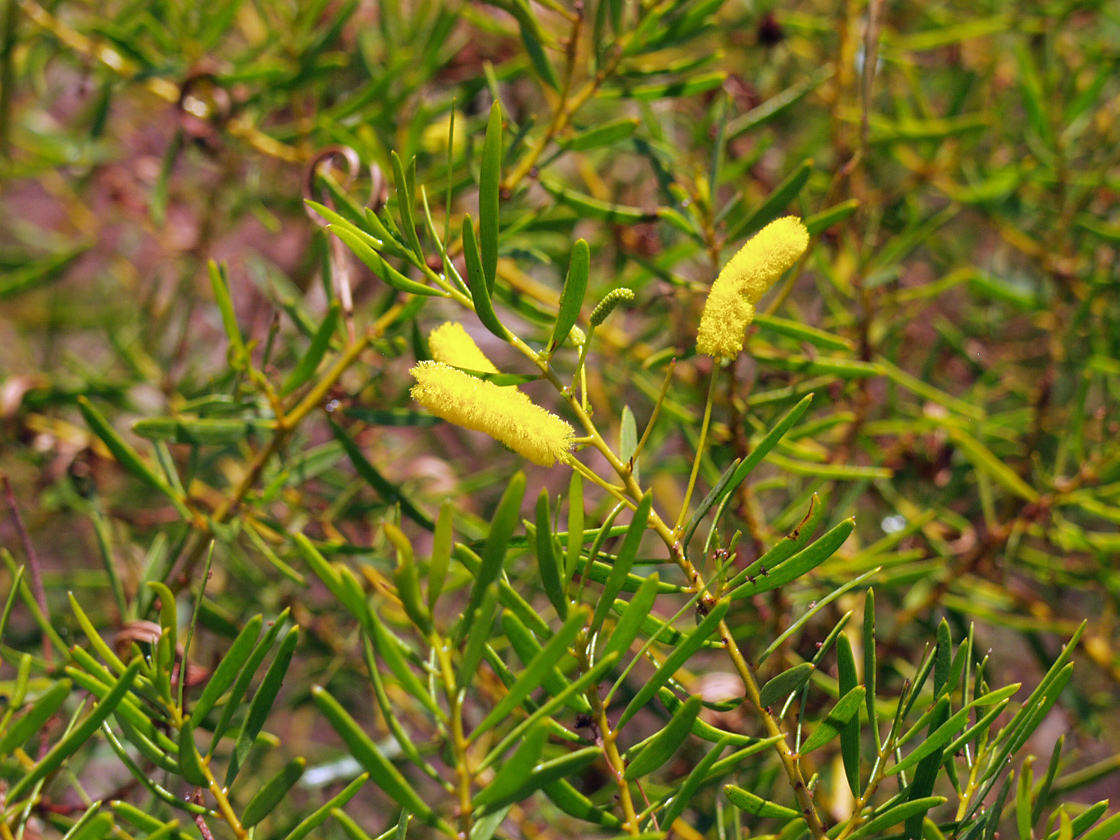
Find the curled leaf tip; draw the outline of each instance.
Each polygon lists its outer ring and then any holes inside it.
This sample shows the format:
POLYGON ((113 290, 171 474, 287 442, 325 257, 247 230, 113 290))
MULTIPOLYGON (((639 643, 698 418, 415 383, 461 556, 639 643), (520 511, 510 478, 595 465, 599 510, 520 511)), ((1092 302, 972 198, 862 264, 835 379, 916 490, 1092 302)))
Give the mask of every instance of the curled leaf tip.
POLYGON ((532 462, 542 466, 553 466, 557 460, 563 459, 573 446, 575 434, 571 425, 537 405, 524 393, 513 387, 503 387, 478 379, 439 361, 424 361, 412 368, 411 373, 417 381, 411 392, 412 397, 436 416, 468 429, 484 432, 532 462))
POLYGON ((800 258, 808 246, 809 233, 799 218, 791 216, 775 220, 753 236, 724 267, 713 284, 702 315, 697 344, 700 352, 718 359, 732 359, 742 351, 744 330, 754 318, 754 306, 774 282, 800 258))

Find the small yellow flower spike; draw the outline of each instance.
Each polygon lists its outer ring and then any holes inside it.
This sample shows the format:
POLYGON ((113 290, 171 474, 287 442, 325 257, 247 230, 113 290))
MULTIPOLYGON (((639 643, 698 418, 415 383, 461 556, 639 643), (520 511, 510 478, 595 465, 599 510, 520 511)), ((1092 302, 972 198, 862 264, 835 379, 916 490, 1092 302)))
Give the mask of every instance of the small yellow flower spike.
POLYGON ((532 462, 547 467, 566 456, 574 444, 574 430, 567 422, 538 406, 525 394, 514 387, 503 387, 484 381, 437 361, 419 362, 410 372, 418 380, 411 392, 412 397, 436 416, 471 430, 484 432, 532 462))
POLYGON ((748 241, 738 253, 726 264, 713 284, 702 315, 697 344, 698 351, 718 359, 733 359, 742 351, 744 332, 754 317, 754 306, 772 284, 801 257, 808 245, 809 234, 799 218, 791 216, 773 221, 748 241))
POLYGON ((431 332, 428 341, 430 352, 434 360, 470 370, 486 373, 499 373, 498 369, 493 364, 484 354, 459 322, 446 322, 431 332))

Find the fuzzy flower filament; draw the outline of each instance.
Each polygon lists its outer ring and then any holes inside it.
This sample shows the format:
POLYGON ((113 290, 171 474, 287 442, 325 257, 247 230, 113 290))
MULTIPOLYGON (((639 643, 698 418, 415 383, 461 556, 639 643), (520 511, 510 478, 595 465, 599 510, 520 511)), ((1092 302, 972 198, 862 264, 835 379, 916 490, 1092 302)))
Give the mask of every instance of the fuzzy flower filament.
POLYGON ((713 284, 701 318, 697 346, 700 352, 718 359, 734 359, 742 350, 745 329, 754 318, 754 306, 773 283, 799 259, 808 246, 809 234, 799 218, 790 216, 774 220, 748 241, 724 267, 713 284))
POLYGON ((447 322, 438 327, 429 334, 428 345, 433 360, 457 367, 485 373, 498 373, 498 370, 482 351, 460 323, 456 322, 447 322))
POLYGON ((416 365, 410 372, 418 382, 411 390, 412 397, 434 415, 465 428, 486 433, 532 462, 547 467, 564 458, 574 445, 575 430, 568 423, 537 405, 525 394, 514 387, 503 387, 478 379, 439 361, 425 361, 416 365))

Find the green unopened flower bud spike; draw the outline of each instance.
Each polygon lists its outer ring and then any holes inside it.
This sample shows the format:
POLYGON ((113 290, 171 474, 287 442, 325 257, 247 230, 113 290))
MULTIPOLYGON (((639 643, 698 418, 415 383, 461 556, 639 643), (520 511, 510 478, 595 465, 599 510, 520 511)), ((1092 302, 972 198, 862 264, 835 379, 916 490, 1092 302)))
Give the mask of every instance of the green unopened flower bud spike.
MULTIPOLYGON (((580 349, 580 354, 576 375, 580 377, 584 387, 582 392, 581 405, 585 411, 589 411, 586 395, 586 383, 583 374, 586 357, 595 329, 605 321, 618 305, 624 302, 628 302, 634 300, 634 292, 628 288, 619 288, 613 290, 606 295, 594 309, 589 320, 589 328, 585 339, 580 349)), ((575 387, 575 380, 573 379, 573 391, 575 387)))

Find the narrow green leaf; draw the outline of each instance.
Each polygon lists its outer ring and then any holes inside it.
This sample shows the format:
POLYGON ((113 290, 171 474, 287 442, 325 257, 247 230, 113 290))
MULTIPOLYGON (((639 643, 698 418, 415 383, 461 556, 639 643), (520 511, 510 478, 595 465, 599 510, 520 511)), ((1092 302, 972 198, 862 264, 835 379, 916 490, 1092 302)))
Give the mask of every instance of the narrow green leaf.
POLYGON ((885 829, 898 824, 914 816, 920 816, 932 808, 941 805, 946 801, 945 797, 935 796, 923 798, 900 803, 885 810, 871 819, 850 835, 851 840, 860 840, 865 837, 875 835, 885 829))
POLYGON ((244 369, 249 362, 243 338, 238 327, 229 287, 228 270, 224 263, 220 265, 213 260, 209 260, 208 266, 212 289, 230 345, 230 360, 233 367, 239 370, 244 369))
POLYGON ((571 580, 579 561, 583 538, 584 511, 583 494, 583 480, 579 472, 573 472, 569 485, 568 506, 568 530, 565 563, 565 585, 571 580))
POLYGON ((542 177, 539 182, 543 188, 562 204, 566 205, 582 217, 614 224, 632 224, 644 222, 655 222, 659 217, 659 211, 648 212, 643 209, 607 202, 576 192, 549 177, 542 177))
POLYGON ((432 620, 421 598, 419 572, 411 542, 401 529, 391 522, 387 521, 383 523, 384 533, 396 550, 397 564, 393 573, 393 580, 397 588, 397 594, 408 617, 423 636, 427 637, 431 631, 432 620))
POLYGON ((618 655, 603 656, 591 669, 572 682, 563 694, 552 697, 544 702, 524 720, 514 727, 487 755, 477 769, 480 773, 508 750, 509 746, 519 740, 528 728, 552 714, 562 705, 568 702, 571 696, 586 691, 588 687, 598 684, 607 672, 618 663, 618 655))
POLYGON ((423 254, 423 249, 418 236, 414 210, 415 202, 414 182, 410 180, 405 172, 402 162, 395 151, 390 151, 390 157, 398 204, 398 211, 401 221, 401 227, 405 238, 414 254, 420 258, 423 254))
POLYGON ((271 663, 251 703, 244 723, 238 735, 227 771, 224 784, 229 787, 239 772, 276 699, 292 659, 299 636, 299 625, 294 625, 287 633, 271 663))
POLYGON ((178 749, 178 769, 185 781, 194 786, 204 787, 208 785, 208 780, 203 767, 201 759, 194 740, 194 727, 189 719, 180 727, 178 749))
POLYGON ((598 747, 587 747, 535 765, 524 775, 520 778, 520 784, 512 791, 506 793, 489 804, 487 810, 491 811, 509 804, 521 801, 540 789, 557 781, 576 777, 591 764, 602 757, 602 750, 598 747))
POLYGON ((491 293, 486 283, 482 260, 470 215, 464 217, 462 229, 463 252, 470 290, 476 314, 483 325, 495 335, 505 341, 510 341, 510 334, 498 319, 493 308, 491 293))
POLYGON ((114 824, 112 815, 105 812, 99 812, 100 802, 95 802, 90 807, 76 823, 67 832, 61 840, 102 840, 113 832, 114 824))
POLYGON ((440 289, 417 282, 408 278, 383 259, 363 238, 347 228, 333 224, 327 227, 333 233, 385 284, 400 292, 415 295, 448 297, 447 293, 440 289))
POLYGON ((803 519, 794 530, 764 553, 762 557, 752 563, 745 569, 735 574, 725 585, 726 590, 732 591, 750 578, 762 575, 777 567, 806 547, 824 518, 824 508, 815 492, 810 498, 809 509, 803 519))
POLYGON ((1039 493, 977 439, 961 429, 951 426, 947 430, 950 439, 961 451, 977 470, 985 473, 1011 493, 1029 502, 1036 502, 1039 493))
POLYGON ((387 480, 368 460, 348 433, 332 419, 328 417, 328 421, 335 437, 339 442, 360 477, 370 485, 382 498, 387 503, 400 505, 401 513, 428 531, 434 530, 434 524, 430 517, 418 508, 398 487, 387 480))
POLYGON ((537 501, 535 522, 536 538, 534 542, 542 586, 547 596, 562 620, 567 617, 569 605, 564 583, 562 581, 551 528, 551 515, 548 489, 543 487, 537 501))
POLYGON ((590 823, 618 830, 624 826, 623 822, 609 812, 596 807, 588 798, 578 791, 566 779, 561 779, 542 786, 541 790, 556 807, 564 813, 590 823))
POLYGON ((513 532, 519 518, 519 512, 526 486, 526 475, 519 470, 510 480, 496 508, 482 552, 481 559, 469 597, 467 606, 454 637, 460 641, 466 637, 470 630, 474 615, 486 589, 499 577, 513 532))
POLYGON ((462 658, 457 669, 456 685, 458 690, 464 689, 476 678, 478 666, 484 656, 486 647, 490 640, 500 595, 500 586, 495 581, 486 588, 481 602, 472 619, 471 629, 467 634, 462 658))
POLYGON ((853 722, 858 723, 859 710, 865 699, 865 689, 861 686, 857 686, 841 697, 828 714, 817 726, 811 735, 800 747, 799 754, 804 755, 823 746, 837 736, 842 734, 847 726, 853 722))
MULTIPOLYGON (((29 261, 17 267, 7 268, 0 280, 0 301, 10 298, 29 290, 43 287, 47 284, 61 277, 66 266, 91 247, 91 244, 81 244, 76 247, 39 259, 29 261)), ((10 20, 15 18, 15 11, 9 11, 10 20)), ((8 91, 8 85, 4 85, 3 89, 8 91)), ((10 54, 11 50, 4 50, 10 54)))
POLYGON ((801 818, 801 814, 797 811, 759 797, 753 793, 735 785, 727 784, 723 789, 726 796, 734 805, 745 812, 761 818, 772 818, 785 821, 801 818))
POLYGON ((276 639, 286 620, 288 612, 287 607, 276 619, 254 647, 237 676, 231 688, 225 705, 212 733, 207 755, 212 756, 231 723, 235 713, 241 706, 242 700, 249 686, 276 639))
POLYGON ((420 702, 439 720, 443 719, 442 711, 411 667, 406 659, 404 651, 406 646, 383 622, 375 610, 369 610, 369 637, 375 651, 382 659, 391 672, 397 679, 406 693, 413 699, 420 702))
POLYGON ((813 159, 806 159, 788 176, 778 184, 762 204, 735 224, 729 226, 726 238, 729 242, 737 241, 760 230, 783 213, 788 205, 795 199, 807 182, 813 170, 813 159))
MULTIPOLYGON (((944 746, 961 724, 949 717, 949 704, 939 702, 930 718, 929 735, 924 743, 915 752, 924 750, 926 754, 918 763, 908 791, 907 800, 920 801, 932 793, 942 761, 944 746), (941 738, 943 729, 949 729, 947 737, 941 738), (932 749, 924 749, 927 743, 933 743, 932 749), (950 730, 951 724, 955 726, 950 730)), ((909 840, 919 840, 924 812, 915 812, 907 816, 905 823, 905 832, 909 840)))
POLYGON ((567 274, 561 293, 557 318, 552 335, 547 347, 549 353, 555 352, 567 339, 572 328, 576 324, 584 299, 588 283, 590 267, 590 251, 586 240, 580 239, 573 245, 567 274))
POLYGON ((729 601, 721 600, 708 614, 692 633, 669 654, 650 680, 642 686, 625 709, 615 726, 619 729, 650 700, 654 695, 703 644, 711 634, 717 631, 718 627, 729 607, 729 601))
POLYGON ((67 592, 70 608, 94 650, 116 674, 124 673, 125 665, 97 631, 72 592, 67 592))
POLYGON ((538 724, 528 730, 514 754, 500 767, 491 781, 474 797, 473 804, 476 808, 504 800, 522 787, 526 777, 537 763, 543 748, 548 738, 548 728, 542 724, 538 724))
POLYGON ((529 664, 499 702, 475 729, 471 735, 473 741, 494 725, 512 713, 531 692, 541 684, 545 674, 549 672, 567 652, 569 647, 586 624, 589 611, 585 606, 572 611, 569 617, 550 640, 543 646, 540 652, 529 664))
POLYGON ((866 689, 865 700, 869 722, 869 727, 875 740, 876 749, 881 749, 881 737, 879 733, 877 712, 874 700, 877 688, 877 662, 875 600, 873 588, 869 588, 865 596, 864 607, 863 636, 862 640, 863 650, 863 683, 866 689))
POLYGON ((1098 824, 1086 833, 1080 840, 1111 840, 1120 834, 1120 813, 1117 813, 1098 824))
POLYGON ((369 772, 360 775, 352 781, 341 791, 301 821, 285 836, 284 840, 301 840, 313 832, 329 817, 332 812, 340 808, 353 798, 369 779, 371 775, 369 772))
POLYGON ((603 649, 604 655, 616 652, 620 655, 628 650, 642 628, 644 619, 649 616, 657 595, 659 576, 657 572, 653 572, 643 582, 621 614, 603 649))
POLYGON ((636 557, 642 539, 649 522, 649 516, 652 504, 652 494, 647 492, 639 502, 611 570, 595 608, 591 624, 591 633, 598 630, 622 588, 636 557))
POLYGON ((636 131, 640 121, 634 118, 624 118, 590 127, 560 142, 561 145, 570 151, 585 151, 589 149, 615 145, 632 136, 636 131))
POLYGON ((726 497, 726 488, 734 477, 741 460, 736 458, 725 470, 721 477, 705 496, 690 517, 685 527, 681 541, 682 546, 688 546, 694 533, 703 519, 718 500, 726 497))
MULTIPOLYGON (((512 611, 504 610, 502 617, 502 625, 507 637, 522 663, 528 665, 539 653, 542 646, 529 629, 512 611)), ((549 694, 554 696, 564 691, 570 683, 559 668, 553 668, 542 677, 541 686, 549 694)), ((583 696, 575 696, 571 705, 577 712, 590 713, 591 707, 583 696)))
POLYGON ((847 539, 854 529, 854 519, 850 518, 843 521, 808 546, 780 565, 776 569, 768 570, 768 574, 756 578, 753 582, 749 581, 730 592, 727 597, 732 600, 755 595, 770 591, 797 579, 823 562, 834 554, 847 539))
POLYGON ((620 424, 620 436, 619 455, 622 461, 627 464, 635 481, 640 485, 640 474, 638 462, 635 454, 637 450, 638 438, 635 416, 628 405, 624 405, 621 413, 620 424))
POLYGON ((723 502, 728 499, 785 434, 807 410, 812 400, 812 393, 803 398, 780 420, 774 425, 761 441, 753 445, 751 451, 738 467, 725 488, 722 496, 717 502, 720 506, 720 511, 715 518, 717 523, 723 507, 723 502))
POLYGON ((71 680, 63 679, 50 686, 21 717, 17 718, 0 740, 0 755, 11 756, 15 749, 23 746, 37 733, 41 731, 44 725, 61 707, 69 695, 72 685, 71 680))
POLYGON ((90 428, 103 442, 121 466, 138 478, 167 497, 184 518, 190 520, 193 516, 182 499, 161 476, 149 467, 132 447, 128 445, 97 409, 83 396, 78 396, 77 401, 79 409, 90 428))
POLYGON ((764 708, 776 706, 788 696, 800 690, 809 680, 816 668, 811 662, 804 662, 794 666, 770 679, 762 686, 759 696, 759 703, 764 708))
POLYGON ((431 560, 428 573, 428 610, 433 611, 441 593, 450 563, 452 543, 454 506, 451 500, 445 500, 441 506, 435 524, 431 560))
POLYGON ((133 423, 132 430, 137 435, 153 441, 163 441, 196 446, 237 444, 256 434, 273 430, 276 424, 274 420, 250 418, 240 419, 222 418, 158 417, 141 419, 133 423))
POLYGON ((201 723, 224 692, 231 686, 244 665, 248 660, 258 639, 263 623, 263 617, 258 614, 248 621, 237 636, 227 652, 220 660, 191 712, 191 718, 196 725, 201 723))
POLYGON ((811 236, 815 236, 823 232, 833 225, 845 220, 855 213, 859 206, 858 199, 849 199, 804 219, 805 226, 811 236))
POLYGON ((1033 837, 1031 817, 1031 790, 1033 786, 1033 766, 1034 756, 1028 756, 1024 761, 1021 768, 1016 791, 1015 804, 1016 821, 1020 838, 1029 838, 1033 837))
POLYGON ((492 297, 495 284, 498 252, 499 216, 499 199, 503 148, 502 131, 503 120, 499 101, 495 101, 491 107, 482 155, 479 183, 479 244, 481 252, 481 264, 488 293, 492 297))
MULTIPOLYGON (((860 725, 858 713, 840 729, 841 754, 847 780, 852 793, 858 798, 861 792, 860 779, 860 725)), ((842 634, 837 641, 838 686, 841 696, 846 696, 858 686, 858 679, 854 655, 850 640, 842 634)), ((861 698, 866 701, 866 690, 861 698)))
POLYGON ((624 779, 629 780, 639 779, 655 771, 671 758, 691 732, 692 727, 702 707, 702 698, 698 695, 693 695, 676 711, 670 721, 629 763, 624 772, 624 779))
POLYGON ((331 339, 337 327, 341 311, 340 304, 336 301, 331 303, 320 326, 316 331, 307 350, 281 386, 280 395, 285 397, 311 379, 329 348, 331 339))
POLYGON ((313 699, 332 727, 338 733, 350 754, 369 772, 371 778, 388 796, 429 825, 435 826, 449 834, 454 834, 454 829, 447 825, 415 791, 359 725, 353 719, 322 686, 314 686, 311 691, 313 699))
POLYGON ((95 706, 91 713, 50 749, 43 758, 8 790, 7 799, 8 804, 19 802, 22 795, 60 767, 66 759, 84 745, 124 698, 130 689, 143 662, 137 657, 128 667, 106 696, 95 706))
POLYGON ((849 351, 853 349, 853 344, 849 339, 839 336, 797 321, 763 313, 756 311, 753 321, 765 330, 792 338, 799 342, 807 343, 825 350, 849 351))
POLYGON ((667 802, 665 808, 659 816, 660 824, 670 827, 681 816, 695 794, 706 779, 710 770, 723 751, 730 744, 730 739, 722 739, 712 747, 698 763, 694 766, 680 786, 667 802))

